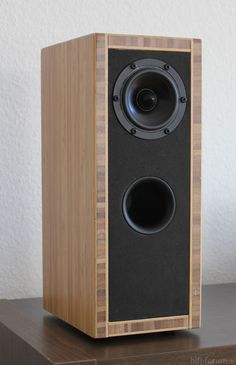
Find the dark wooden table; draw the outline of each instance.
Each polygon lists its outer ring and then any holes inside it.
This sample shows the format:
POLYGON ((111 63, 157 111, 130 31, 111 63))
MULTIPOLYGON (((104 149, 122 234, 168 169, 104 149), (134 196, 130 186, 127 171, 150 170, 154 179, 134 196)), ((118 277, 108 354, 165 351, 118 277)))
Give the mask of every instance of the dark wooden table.
POLYGON ((92 364, 133 365, 186 364, 199 365, 236 364, 236 284, 222 285, 208 286, 203 289, 203 307, 202 328, 195 330, 131 336, 99 340, 94 340, 42 310, 42 303, 40 299, 0 300, 0 365, 17 365, 79 364, 88 365, 92 364))

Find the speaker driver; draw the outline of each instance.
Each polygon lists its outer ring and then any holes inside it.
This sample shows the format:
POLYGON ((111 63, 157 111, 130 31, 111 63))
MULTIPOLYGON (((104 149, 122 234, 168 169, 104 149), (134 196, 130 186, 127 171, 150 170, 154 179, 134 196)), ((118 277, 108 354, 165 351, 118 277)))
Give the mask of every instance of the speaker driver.
POLYGON ((128 224, 137 232, 145 234, 154 234, 164 229, 171 221, 175 212, 176 203, 174 194, 170 186, 162 179, 155 177, 142 177, 131 184, 128 188, 124 195, 123 202, 123 214, 128 224))
POLYGON ((143 59, 135 62, 125 68, 120 74, 115 84, 113 92, 113 103, 116 115, 123 127, 137 137, 145 139, 154 139, 164 137, 175 129, 182 120, 186 106, 186 94, 184 85, 178 73, 171 67, 162 61, 154 59, 143 59))

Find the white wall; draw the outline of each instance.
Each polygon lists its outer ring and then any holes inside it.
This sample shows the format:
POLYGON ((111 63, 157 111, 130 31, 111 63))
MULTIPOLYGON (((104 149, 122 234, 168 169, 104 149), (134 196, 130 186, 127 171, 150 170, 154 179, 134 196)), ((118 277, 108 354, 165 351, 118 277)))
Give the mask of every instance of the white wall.
POLYGON ((48 45, 93 32, 106 32, 189 37, 198 37, 203 39, 203 216, 203 279, 205 283, 236 282, 236 78, 236 1, 232 0, 77 0, 14 0, 1 0, 0 5, 0 239, 0 298, 36 296, 41 295, 42 272, 41 267, 41 196, 40 119, 40 49, 48 45))

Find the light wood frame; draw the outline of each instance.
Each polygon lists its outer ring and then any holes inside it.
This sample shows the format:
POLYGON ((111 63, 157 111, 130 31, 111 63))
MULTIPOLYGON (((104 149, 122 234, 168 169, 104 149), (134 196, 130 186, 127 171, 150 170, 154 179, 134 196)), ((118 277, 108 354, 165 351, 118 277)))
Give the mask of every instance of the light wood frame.
POLYGON ((42 185, 43 207, 43 273, 44 307, 55 315, 94 338, 192 328, 200 326, 201 301, 201 84, 201 40, 195 39, 128 35, 92 34, 42 49, 42 185), (108 307, 108 167, 108 48, 155 50, 182 52, 190 52, 191 56, 191 183, 190 236, 190 272, 189 315, 156 318, 117 322, 109 322, 108 307))

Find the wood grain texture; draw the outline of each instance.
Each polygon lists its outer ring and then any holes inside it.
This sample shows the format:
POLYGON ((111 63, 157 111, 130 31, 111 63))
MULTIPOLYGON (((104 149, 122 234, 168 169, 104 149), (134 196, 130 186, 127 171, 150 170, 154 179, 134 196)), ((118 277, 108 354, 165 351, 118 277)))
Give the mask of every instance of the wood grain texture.
POLYGON ((95 80, 94 76, 95 68, 95 36, 91 35, 50 47, 42 50, 42 170, 43 220, 43 235, 44 307, 57 316, 92 336, 96 336, 96 268, 95 264, 96 256, 96 231, 95 222, 96 218, 95 159, 95 80))
POLYGON ((190 319, 189 328, 195 328, 200 326, 201 318, 201 41, 193 38, 192 43, 191 58, 192 62, 191 73, 191 90, 192 94, 191 101, 191 214, 190 218, 191 220, 190 224, 191 228, 191 262, 190 285, 190 319))
POLYGON ((53 314, 93 337, 106 337, 166 330, 198 327, 200 322, 201 284, 200 276, 201 230, 200 199, 201 185, 201 41, 179 38, 100 34, 94 34, 46 48, 42 52, 42 156, 43 232, 44 307, 53 314), (148 319, 141 319, 137 321, 109 322, 108 283, 108 154, 108 47, 131 49, 144 49, 182 51, 191 52, 192 65, 191 110, 191 218, 191 229, 190 312, 188 316, 148 319))
POLYGON ((136 49, 141 47, 145 49, 148 48, 157 49, 164 50, 162 49, 170 50, 172 49, 181 51, 182 50, 187 51, 191 51, 191 39, 180 38, 168 37, 146 36, 140 35, 125 35, 109 34, 108 39, 108 44, 109 48, 132 48, 136 49))
POLYGON ((108 336, 118 336, 122 335, 135 334, 153 332, 158 332, 176 330, 184 329, 188 328, 188 320, 189 320, 187 315, 183 316, 167 317, 160 318, 140 320, 136 320, 117 322, 110 322, 108 326, 108 336))
POLYGON ((96 221, 97 239, 96 238, 97 250, 96 262, 97 270, 97 332, 96 337, 107 337, 108 307, 108 168, 108 119, 107 110, 108 106, 107 97, 107 59, 108 55, 107 48, 107 35, 103 34, 98 34, 96 37, 96 191, 97 195, 96 200, 97 204, 96 213, 97 217, 96 221))
POLYGON ((92 364, 97 365, 119 364, 128 365, 163 365, 218 364, 236 364, 236 338, 235 334, 236 320, 236 284, 226 284, 222 285, 214 285, 203 287, 203 313, 202 328, 193 330, 150 334, 143 336, 138 335, 96 340, 90 338, 42 309, 42 299, 0 300, 0 365, 46 365, 59 364, 88 365, 92 364))
MULTIPOLYGON (((196 328, 200 326, 201 314, 201 41, 197 39, 190 39, 163 37, 154 37, 123 35, 108 35, 108 44, 109 48, 131 49, 146 49, 160 51, 166 50, 178 52, 191 52, 191 144, 191 196, 190 233, 190 283, 189 312, 189 321, 186 328, 196 328)), ((117 334, 119 330, 125 333, 130 332, 130 326, 129 321, 124 321, 122 325, 117 325, 113 327, 109 323, 109 328, 115 328, 117 334)), ((172 317, 165 320, 167 328, 171 325, 172 317)), ((140 332, 146 332, 145 328, 145 320, 143 320, 143 329, 140 323, 140 332)), ((162 323, 161 318, 154 321, 158 327, 158 322, 162 323)), ((114 331, 109 331, 109 336, 114 331)), ((186 320, 183 324, 186 325, 186 320)))

